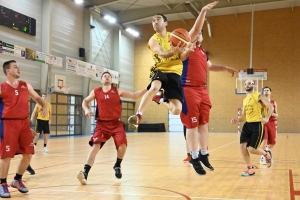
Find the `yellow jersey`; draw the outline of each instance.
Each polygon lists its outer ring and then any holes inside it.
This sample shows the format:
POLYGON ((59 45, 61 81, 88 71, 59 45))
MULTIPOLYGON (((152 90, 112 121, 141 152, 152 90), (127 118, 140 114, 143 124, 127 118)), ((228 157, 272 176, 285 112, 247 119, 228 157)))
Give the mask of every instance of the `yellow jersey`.
POLYGON ((265 108, 262 104, 258 102, 258 99, 261 93, 257 92, 255 92, 253 93, 248 95, 243 101, 243 105, 244 111, 246 115, 246 121, 249 122, 260 122, 263 117, 265 117, 265 108))
POLYGON ((51 104, 47 102, 44 103, 46 103, 47 111, 48 111, 46 116, 43 118, 42 115, 42 110, 41 112, 42 106, 38 105, 37 109, 37 113, 36 116, 37 114, 37 119, 44 120, 45 120, 45 121, 50 119, 50 114, 51 104))
MULTIPOLYGON (((179 54, 176 54, 168 58, 164 58, 154 53, 150 48, 149 43, 148 46, 149 48, 152 52, 152 56, 155 63, 153 67, 150 69, 155 71, 157 70, 161 71, 165 73, 175 73, 181 76, 183 67, 182 60, 181 62, 179 54)), ((165 37, 161 37, 158 33, 156 33, 151 37, 155 40, 156 40, 163 49, 165 51, 170 51, 171 49, 171 45, 169 41, 170 35, 172 33, 168 32, 167 31, 167 35, 165 37)))

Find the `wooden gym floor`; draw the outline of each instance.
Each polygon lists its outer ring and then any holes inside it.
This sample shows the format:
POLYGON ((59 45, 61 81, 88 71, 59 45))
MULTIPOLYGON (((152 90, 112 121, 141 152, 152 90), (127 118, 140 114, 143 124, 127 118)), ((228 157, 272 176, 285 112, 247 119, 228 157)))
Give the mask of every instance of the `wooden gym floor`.
MULTIPOLYGON (((239 151, 239 135, 235 133, 210 133, 209 149, 210 153, 210 161, 216 170, 207 172, 206 176, 198 176, 189 164, 182 161, 186 157, 185 142, 182 133, 127 133, 128 143, 128 149, 122 164, 123 179, 116 179, 112 168, 116 159, 116 151, 112 140, 108 141, 97 156, 95 163, 90 172, 87 185, 81 186, 76 177, 78 171, 83 169, 90 148, 88 144, 89 136, 64 138, 51 138, 48 145, 49 153, 42 153, 43 142, 39 139, 37 151, 33 158, 31 163, 37 175, 30 175, 26 172, 23 178, 25 184, 29 189, 29 193, 23 195, 13 188, 9 188, 13 199, 43 200, 54 199, 90 200, 94 199, 117 200, 168 200, 193 199, 197 200, 258 199, 300 199, 300 147, 300 134, 278 134, 278 144, 273 148, 274 164, 269 170, 266 166, 259 165, 259 156, 251 155, 253 164, 258 165, 255 176, 241 178, 240 173, 246 168, 239 151)), ((21 156, 17 156, 11 161, 8 182, 12 181, 16 168, 21 156)))

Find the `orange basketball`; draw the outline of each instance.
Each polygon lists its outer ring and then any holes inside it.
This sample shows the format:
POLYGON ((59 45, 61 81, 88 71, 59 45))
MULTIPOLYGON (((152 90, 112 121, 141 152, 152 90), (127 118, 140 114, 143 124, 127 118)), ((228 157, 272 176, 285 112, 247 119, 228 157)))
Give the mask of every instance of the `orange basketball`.
POLYGON ((177 44, 181 41, 180 47, 181 46, 185 46, 190 42, 190 38, 189 33, 187 30, 180 28, 173 30, 171 34, 170 35, 170 41, 173 46, 177 46, 177 44))

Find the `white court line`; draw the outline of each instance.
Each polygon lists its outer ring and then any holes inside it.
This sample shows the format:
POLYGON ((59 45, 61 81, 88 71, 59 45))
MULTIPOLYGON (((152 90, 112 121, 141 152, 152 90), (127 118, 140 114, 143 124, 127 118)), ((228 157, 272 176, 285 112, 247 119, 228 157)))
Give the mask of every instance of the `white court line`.
POLYGON ((240 140, 236 140, 234 141, 229 143, 214 149, 208 151, 211 152, 217 150, 224 147, 232 144, 240 140))
MULTIPOLYGON (((130 196, 135 196, 158 197, 175 198, 185 198, 185 197, 180 195, 176 196, 166 195, 162 195, 146 194, 142 194, 124 193, 120 193, 104 191, 105 192, 100 192, 82 191, 64 190, 55 190, 51 189, 51 192, 62 192, 77 193, 81 193, 98 194, 109 194, 113 195, 130 196)), ((244 199, 225 198, 217 198, 201 197, 197 196, 195 197, 191 197, 189 198, 196 199, 203 199, 220 200, 246 200, 244 199)), ((45 191, 46 188, 44 188, 38 189, 40 188, 34 189, 34 188, 30 190, 40 190, 45 191)), ((173 191, 169 191, 167 192, 171 192, 173 191)), ((185 195, 184 193, 183 195, 185 195)))

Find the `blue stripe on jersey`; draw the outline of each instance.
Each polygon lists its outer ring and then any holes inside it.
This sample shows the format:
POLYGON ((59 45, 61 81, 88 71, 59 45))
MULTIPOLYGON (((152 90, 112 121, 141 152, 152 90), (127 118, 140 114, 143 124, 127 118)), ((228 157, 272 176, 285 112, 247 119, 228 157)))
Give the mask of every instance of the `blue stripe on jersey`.
POLYGON ((97 103, 96 105, 95 118, 95 122, 97 120, 99 112, 97 103))
POLYGON ((183 103, 182 104, 182 113, 185 115, 187 115, 188 111, 188 108, 186 102, 184 93, 184 89, 182 87, 182 92, 184 99, 183 103))
POLYGON ((181 77, 182 83, 182 85, 185 85, 187 76, 188 68, 189 56, 185 61, 181 62, 183 63, 183 68, 181 77))
POLYGON ((4 138, 4 120, 0 119, 0 140, 1 142, 4 138))
POLYGON ((2 119, 3 109, 4 111, 4 105, 3 100, 4 99, 0 98, 0 119, 2 119))

